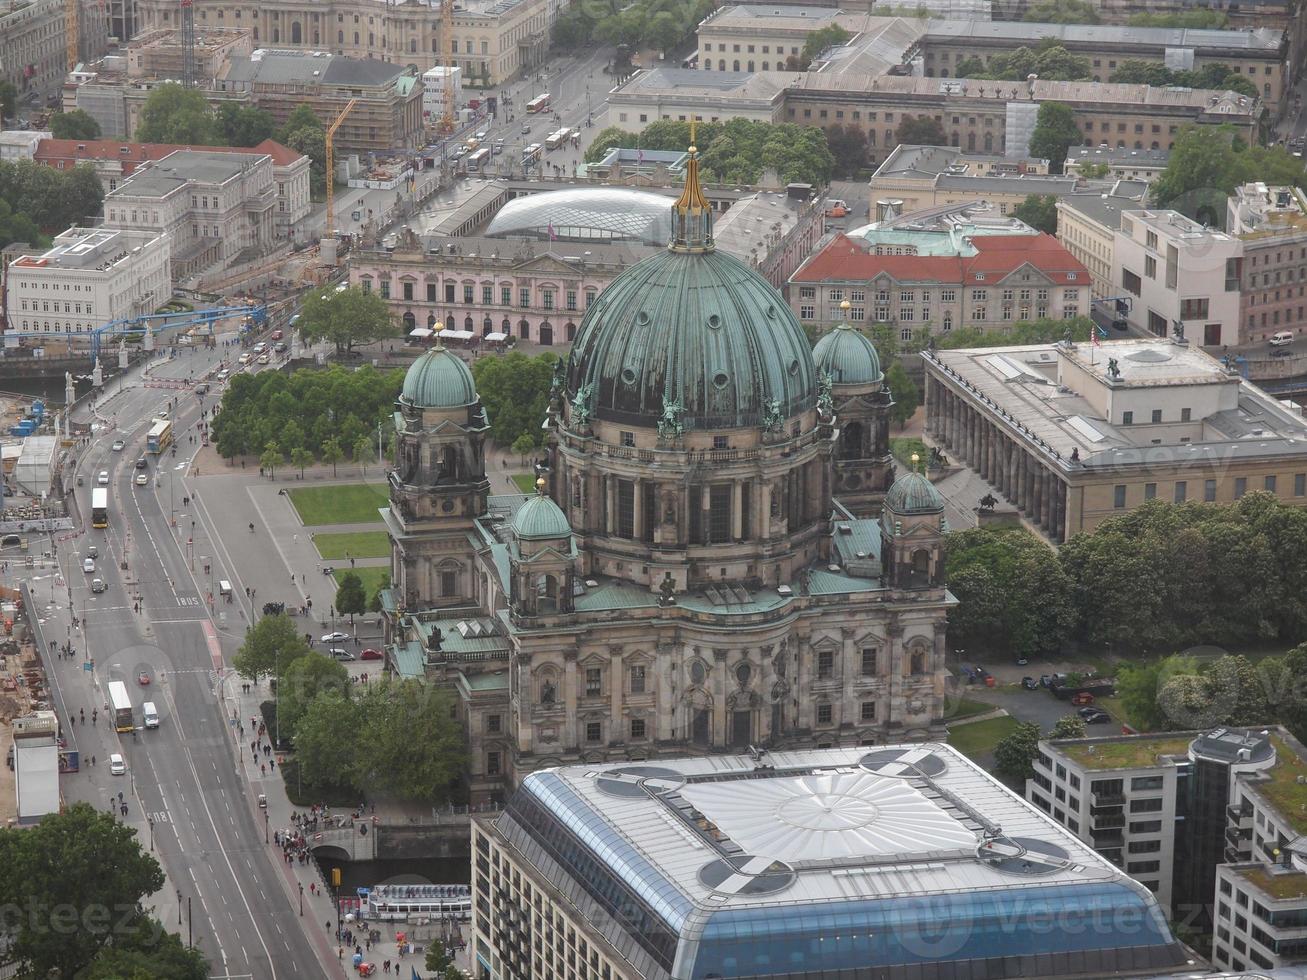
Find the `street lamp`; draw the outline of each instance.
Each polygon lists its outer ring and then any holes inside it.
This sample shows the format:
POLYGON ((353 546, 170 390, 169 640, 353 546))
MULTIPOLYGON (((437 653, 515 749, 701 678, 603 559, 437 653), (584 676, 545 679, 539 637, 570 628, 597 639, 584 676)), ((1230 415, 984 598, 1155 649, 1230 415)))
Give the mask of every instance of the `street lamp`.
POLYGON ((299 895, 299 915, 303 917, 303 897, 304 887, 301 881, 298 885, 299 895))
POLYGON ((147 819, 149 828, 150 840, 150 849, 153 853, 154 847, 153 840, 154 822, 152 816, 148 816, 147 819))
POLYGON ((178 904, 178 922, 179 928, 182 923, 182 892, 178 888, 176 892, 178 904))
POLYGON ((263 813, 265 821, 265 845, 269 843, 269 820, 266 808, 263 813))

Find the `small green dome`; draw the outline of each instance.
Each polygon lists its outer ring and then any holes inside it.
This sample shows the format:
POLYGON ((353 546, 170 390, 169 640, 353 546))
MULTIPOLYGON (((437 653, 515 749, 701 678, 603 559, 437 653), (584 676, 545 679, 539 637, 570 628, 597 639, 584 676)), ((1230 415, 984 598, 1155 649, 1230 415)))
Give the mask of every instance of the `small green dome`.
POLYGON ((841 323, 818 341, 813 351, 813 357, 819 371, 829 375, 834 385, 864 385, 882 382, 883 374, 877 352, 870 340, 847 323, 841 323))
POLYGON ((914 471, 910 471, 896 480, 887 493, 884 503, 886 508, 897 515, 918 515, 942 513, 944 509, 944 501, 942 496, 932 483, 924 476, 914 471))
POLYGON ((453 408, 471 405, 479 400, 471 372, 461 358, 440 346, 422 354, 406 372, 400 399, 418 408, 453 408))
POLYGON ((511 522, 512 531, 518 539, 530 540, 568 538, 571 534, 572 530, 565 514, 549 496, 539 493, 532 496, 519 507, 511 522))

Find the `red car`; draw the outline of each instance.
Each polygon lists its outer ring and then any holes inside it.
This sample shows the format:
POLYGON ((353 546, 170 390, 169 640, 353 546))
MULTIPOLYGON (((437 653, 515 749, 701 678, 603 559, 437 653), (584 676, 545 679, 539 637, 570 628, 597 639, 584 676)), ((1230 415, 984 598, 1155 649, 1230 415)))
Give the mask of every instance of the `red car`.
POLYGON ((1089 705, 1093 704, 1095 699, 1093 694, 1086 692, 1080 692, 1072 697, 1071 701, 1075 705, 1089 705))
POLYGON ((366 648, 361 651, 360 656, 360 660, 383 660, 383 654, 378 650, 370 648, 366 648))
POLYGON ((138 683, 143 686, 148 686, 151 682, 150 674, 146 671, 140 671, 138 674, 138 683))

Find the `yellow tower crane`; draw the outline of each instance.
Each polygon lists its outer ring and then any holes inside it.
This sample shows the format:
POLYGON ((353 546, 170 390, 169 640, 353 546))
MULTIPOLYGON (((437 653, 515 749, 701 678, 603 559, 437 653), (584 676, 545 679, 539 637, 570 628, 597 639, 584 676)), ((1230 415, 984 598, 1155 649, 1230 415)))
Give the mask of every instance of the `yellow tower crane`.
POLYGON ((453 42, 453 16, 454 0, 441 0, 441 27, 443 60, 445 65, 444 86, 444 104, 440 127, 442 132, 448 134, 453 132, 455 128, 454 83, 453 71, 454 67, 453 42))
POLYGON ((79 0, 64 0, 66 42, 67 70, 71 71, 76 69, 79 59, 79 41, 80 37, 79 16, 79 0))
POLYGON ((326 191, 326 227, 324 237, 334 237, 336 233, 334 222, 334 139, 336 133, 349 113, 354 109, 357 103, 358 99, 350 99, 336 118, 330 123, 325 133, 326 191))

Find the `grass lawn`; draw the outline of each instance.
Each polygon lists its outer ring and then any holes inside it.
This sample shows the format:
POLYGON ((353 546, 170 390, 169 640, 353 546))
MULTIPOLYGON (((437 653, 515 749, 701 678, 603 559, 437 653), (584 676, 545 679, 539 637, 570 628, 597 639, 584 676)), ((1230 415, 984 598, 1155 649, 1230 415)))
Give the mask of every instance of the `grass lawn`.
MULTIPOLYGON (((1120 741, 1064 746, 1062 750, 1086 768, 1103 769, 1135 768, 1154 765, 1160 756, 1185 755, 1192 738, 1165 735, 1159 736, 1127 736, 1120 741)), ((1087 732, 1090 737, 1094 736, 1093 726, 1088 726, 1087 732)))
POLYGON ((977 760, 992 753, 997 743, 1016 729, 1018 722, 1009 715, 999 718, 963 725, 949 731, 948 736, 948 743, 972 760, 977 760))
POLYGON ((948 721, 955 721, 986 713, 995 709, 995 705, 963 697, 956 702, 950 700, 947 705, 948 721))
POLYGON ((892 454, 897 461, 904 466, 911 467, 911 457, 914 453, 919 456, 920 462, 924 465, 930 458, 929 451, 922 440, 911 437, 890 438, 890 446, 892 454))
POLYGON ((389 577, 389 568, 384 566, 371 566, 367 567, 350 568, 335 568, 334 577, 338 587, 344 575, 353 572, 359 576, 369 601, 382 585, 383 580, 389 577))
POLYGON ((388 492, 385 484, 348 484, 330 486, 293 488, 288 491, 291 500, 304 524, 310 526, 347 523, 382 522, 377 510, 388 502, 388 492))
POLYGON ((374 558, 388 556, 390 552, 389 538, 384 531, 369 532, 325 533, 312 535, 313 541, 322 559, 374 558))
POLYGON ((537 477, 534 473, 522 473, 520 474, 513 474, 511 478, 513 482, 518 488, 521 493, 530 494, 535 492, 535 481, 537 477))

